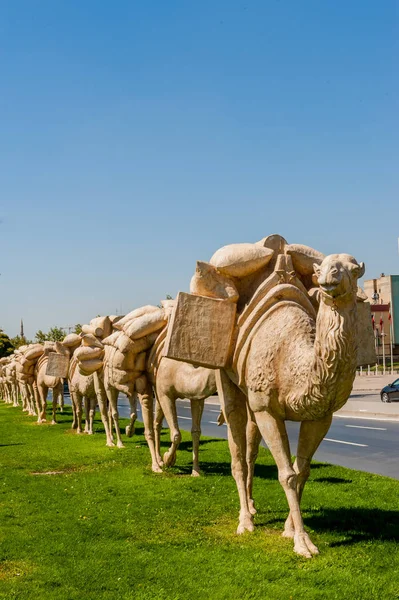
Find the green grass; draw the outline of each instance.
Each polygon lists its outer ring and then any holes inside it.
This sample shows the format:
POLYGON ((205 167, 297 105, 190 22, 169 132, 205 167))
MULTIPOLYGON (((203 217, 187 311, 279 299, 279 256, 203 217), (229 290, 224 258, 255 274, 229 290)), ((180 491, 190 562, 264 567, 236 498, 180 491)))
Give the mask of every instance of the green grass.
MULTIPOLYGON (((399 539, 399 481, 324 464, 315 464, 303 498, 305 526, 322 553, 309 561, 294 554, 292 542, 280 536, 287 509, 274 464, 266 450, 261 450, 256 469, 254 493, 259 512, 254 533, 237 536, 238 499, 234 482, 231 476, 227 442, 206 438, 200 448, 204 477, 191 478, 189 435, 184 433, 177 466, 162 475, 153 475, 141 427, 123 450, 106 448, 100 423, 94 436, 78 436, 70 432, 71 416, 68 408, 57 426, 38 426, 18 409, 0 404, 0 474, 0 599, 130 600, 255 599, 374 599, 383 600, 399 598, 399 560, 397 543, 399 539)), ((168 439, 166 432, 163 437, 165 447, 168 439)))

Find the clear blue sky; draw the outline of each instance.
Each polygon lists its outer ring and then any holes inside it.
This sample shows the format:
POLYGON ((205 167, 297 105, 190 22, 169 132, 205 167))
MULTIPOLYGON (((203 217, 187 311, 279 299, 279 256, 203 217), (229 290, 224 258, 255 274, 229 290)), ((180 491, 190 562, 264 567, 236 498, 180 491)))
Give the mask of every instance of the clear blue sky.
POLYGON ((271 233, 281 233, 290 243, 305 243, 326 253, 347 251, 366 263, 368 279, 384 273, 399 273, 398 238, 398 76, 399 4, 392 0, 301 0, 184 0, 112 1, 90 0, 3 0, 0 5, 0 181, 1 201, 0 326, 14 336, 23 316, 27 335, 32 337, 37 329, 88 321, 94 315, 128 311, 144 303, 158 303, 163 296, 187 289, 197 259, 208 260, 215 250, 226 243, 255 241, 271 233))

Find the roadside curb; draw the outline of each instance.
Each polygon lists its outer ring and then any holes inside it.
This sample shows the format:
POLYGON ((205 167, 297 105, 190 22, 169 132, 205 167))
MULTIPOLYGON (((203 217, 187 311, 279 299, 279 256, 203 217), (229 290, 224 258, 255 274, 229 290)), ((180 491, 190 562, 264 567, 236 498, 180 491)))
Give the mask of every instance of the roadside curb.
POLYGON ((392 415, 384 413, 367 412, 353 411, 340 411, 332 415, 336 418, 347 418, 367 420, 388 421, 399 422, 399 415, 395 414, 392 415))

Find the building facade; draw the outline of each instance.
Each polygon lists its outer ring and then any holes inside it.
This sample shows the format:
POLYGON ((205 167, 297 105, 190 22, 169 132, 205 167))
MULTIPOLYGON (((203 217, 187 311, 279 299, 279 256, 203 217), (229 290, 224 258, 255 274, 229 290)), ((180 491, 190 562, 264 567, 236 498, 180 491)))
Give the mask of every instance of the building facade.
POLYGON ((385 353, 389 354, 391 350, 391 341, 395 355, 399 355, 399 275, 388 275, 383 274, 377 279, 368 280, 364 282, 364 290, 370 303, 376 341, 377 352, 381 355, 383 343, 385 353))

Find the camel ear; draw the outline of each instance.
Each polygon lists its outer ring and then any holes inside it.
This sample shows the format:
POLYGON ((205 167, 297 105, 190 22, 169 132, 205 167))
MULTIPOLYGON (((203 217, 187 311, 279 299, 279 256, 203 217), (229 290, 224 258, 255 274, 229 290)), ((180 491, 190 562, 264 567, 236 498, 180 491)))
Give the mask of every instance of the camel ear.
POLYGON ((320 267, 317 263, 313 263, 313 269, 316 276, 317 277, 319 277, 320 273, 320 267))
POLYGON ((359 279, 364 276, 365 270, 365 265, 362 261, 359 265, 354 265, 352 271, 356 278, 359 279))

